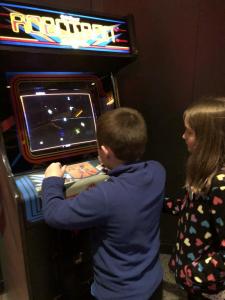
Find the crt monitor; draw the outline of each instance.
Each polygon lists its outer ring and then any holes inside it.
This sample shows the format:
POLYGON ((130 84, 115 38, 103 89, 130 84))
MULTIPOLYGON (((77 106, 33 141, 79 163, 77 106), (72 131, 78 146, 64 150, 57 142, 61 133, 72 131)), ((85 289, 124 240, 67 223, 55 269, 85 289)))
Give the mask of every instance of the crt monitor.
POLYGON ((32 163, 41 163, 61 158, 96 152, 96 120, 103 112, 115 108, 115 103, 104 90, 101 81, 98 77, 91 75, 86 76, 76 75, 65 76, 23 75, 18 75, 12 79, 11 86, 13 104, 19 143, 21 152, 25 159, 32 163))
POLYGON ((20 98, 24 116, 28 142, 29 151, 33 153, 41 151, 51 151, 51 149, 60 148, 67 148, 75 145, 88 144, 95 141, 96 123, 96 114, 95 116, 91 95, 92 94, 83 92, 54 93, 36 92, 38 93, 27 95, 21 95, 20 98))

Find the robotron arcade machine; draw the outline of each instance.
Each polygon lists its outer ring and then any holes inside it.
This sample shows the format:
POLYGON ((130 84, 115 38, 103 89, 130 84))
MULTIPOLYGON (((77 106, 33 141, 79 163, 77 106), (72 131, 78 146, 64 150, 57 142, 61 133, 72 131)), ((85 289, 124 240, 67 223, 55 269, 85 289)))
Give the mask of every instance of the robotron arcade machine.
POLYGON ((119 99, 115 76, 118 70, 134 60, 137 54, 134 44, 132 17, 115 18, 27 5, 0 1, 0 101, 1 105, 0 116, 1 127, 0 142, 0 183, 1 199, 5 217, 5 228, 3 236, 4 256, 2 260, 6 290, 9 300, 52 300, 66 299, 83 300, 88 299, 89 286, 92 279, 91 254, 89 247, 89 230, 77 231, 61 231, 50 228, 44 223, 42 214, 41 187, 45 168, 53 161, 59 161, 67 165, 65 183, 65 194, 68 199, 82 190, 108 178, 96 160, 96 120, 103 112, 119 107, 119 99))

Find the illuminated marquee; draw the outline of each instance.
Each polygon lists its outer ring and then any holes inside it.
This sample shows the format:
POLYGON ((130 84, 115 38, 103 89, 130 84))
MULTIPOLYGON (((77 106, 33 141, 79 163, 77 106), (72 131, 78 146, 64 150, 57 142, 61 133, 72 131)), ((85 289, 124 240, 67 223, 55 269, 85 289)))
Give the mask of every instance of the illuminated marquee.
POLYGON ((56 37, 60 38, 62 44, 66 45, 70 45, 73 47, 78 48, 81 46, 89 46, 88 41, 93 39, 99 43, 110 41, 115 43, 114 26, 108 26, 99 24, 83 22, 80 21, 80 18, 75 18, 71 16, 62 15, 58 18, 55 19, 51 17, 43 17, 35 15, 26 15, 19 13, 10 13, 10 17, 12 29, 13 32, 19 33, 22 27, 25 33, 30 34, 34 34, 45 35, 49 37, 56 37))
POLYGON ((121 53, 131 54, 131 50, 129 42, 128 25, 126 20, 114 20, 105 18, 68 13, 29 6, 7 3, 0 3, 0 44, 23 46, 58 48, 86 50, 121 53))

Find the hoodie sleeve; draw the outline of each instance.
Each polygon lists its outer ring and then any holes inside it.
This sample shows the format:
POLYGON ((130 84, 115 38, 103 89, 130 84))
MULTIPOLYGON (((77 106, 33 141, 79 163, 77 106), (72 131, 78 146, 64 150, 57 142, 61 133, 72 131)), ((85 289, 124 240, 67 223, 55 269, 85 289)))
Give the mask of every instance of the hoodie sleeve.
POLYGON ((196 288, 200 287, 204 292, 209 293, 215 291, 219 292, 220 290, 225 288, 225 222, 225 175, 218 175, 214 184, 213 185, 212 191, 210 196, 211 200, 211 207, 210 211, 211 215, 211 226, 213 227, 215 234, 214 241, 214 245, 206 250, 205 254, 200 259, 196 259, 190 266, 185 266, 183 271, 186 276, 185 281, 185 285, 191 287, 196 288))
POLYGON ((64 187, 64 182, 63 178, 59 177, 48 177, 43 180, 42 187, 42 196, 43 212, 45 221, 51 226, 60 229, 78 229, 90 227, 100 224, 104 222, 107 214, 107 209, 106 205, 105 196, 100 184, 85 191, 72 198, 65 200, 63 191, 64 187))

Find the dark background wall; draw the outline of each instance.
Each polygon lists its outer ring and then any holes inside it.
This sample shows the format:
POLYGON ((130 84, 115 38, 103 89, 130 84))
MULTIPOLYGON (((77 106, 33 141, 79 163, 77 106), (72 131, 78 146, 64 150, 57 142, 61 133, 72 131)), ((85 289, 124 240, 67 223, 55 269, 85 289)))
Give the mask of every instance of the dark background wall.
MULTIPOLYGON (((149 141, 145 157, 149 159, 157 159, 164 165, 167 171, 167 195, 174 195, 184 182, 184 164, 187 153, 181 137, 183 131, 182 112, 189 103, 203 95, 225 95, 225 0, 219 0, 108 0, 74 0, 54 1, 46 0, 30 1, 20 1, 20 2, 66 9, 81 10, 121 16, 132 14, 135 20, 136 36, 139 55, 137 60, 120 71, 118 75, 118 80, 121 104, 125 106, 131 106, 142 112, 147 122, 149 130, 149 141)), ((165 215, 162 218, 162 244, 169 244, 174 241, 176 220, 165 215)))

